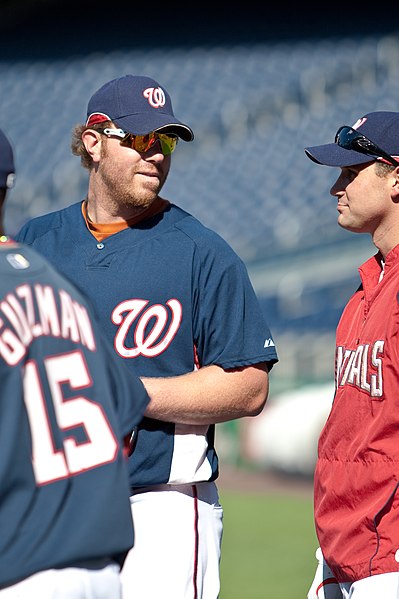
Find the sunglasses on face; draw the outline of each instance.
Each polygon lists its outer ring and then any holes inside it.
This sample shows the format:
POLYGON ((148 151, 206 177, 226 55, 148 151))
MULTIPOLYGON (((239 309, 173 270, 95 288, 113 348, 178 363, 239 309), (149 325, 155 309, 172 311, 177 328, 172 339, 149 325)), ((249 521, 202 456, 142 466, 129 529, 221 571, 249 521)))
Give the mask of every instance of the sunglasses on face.
POLYGON ((349 126, 343 126, 338 129, 335 138, 335 143, 344 149, 353 150, 364 154, 370 156, 384 159, 394 166, 399 166, 399 162, 394 159, 391 155, 387 153, 361 133, 349 126))
POLYGON ((121 129, 106 128, 103 130, 99 130, 99 132, 107 136, 115 136, 121 138, 121 144, 129 147, 141 153, 147 152, 158 140, 160 143, 162 153, 166 156, 172 154, 176 147, 178 141, 178 137, 174 135, 152 132, 145 135, 136 135, 127 133, 121 129))

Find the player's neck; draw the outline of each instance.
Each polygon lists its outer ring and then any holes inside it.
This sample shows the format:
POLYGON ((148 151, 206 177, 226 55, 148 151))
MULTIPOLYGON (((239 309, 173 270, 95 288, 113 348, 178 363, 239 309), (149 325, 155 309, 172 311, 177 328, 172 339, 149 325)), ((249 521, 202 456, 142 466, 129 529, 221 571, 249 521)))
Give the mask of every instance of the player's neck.
POLYGON ((86 200, 86 212, 88 221, 97 224, 109 224, 121 222, 127 222, 137 218, 148 209, 148 206, 133 206, 135 205, 123 206, 111 203, 109 201, 105 202, 100 201, 89 196, 86 200))

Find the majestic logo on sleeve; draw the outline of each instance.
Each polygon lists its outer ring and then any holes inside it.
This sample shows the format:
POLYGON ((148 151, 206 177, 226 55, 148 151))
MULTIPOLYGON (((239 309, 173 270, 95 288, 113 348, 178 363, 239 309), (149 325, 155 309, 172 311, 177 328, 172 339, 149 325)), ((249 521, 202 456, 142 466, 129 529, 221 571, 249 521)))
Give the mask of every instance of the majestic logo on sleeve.
POLYGON ((165 305, 157 304, 148 306, 149 301, 140 299, 130 299, 120 303, 113 311, 111 316, 113 324, 118 325, 114 343, 116 353, 125 358, 135 358, 141 355, 149 358, 157 356, 166 350, 175 336, 180 326, 182 317, 182 307, 179 301, 175 299, 168 300, 165 305), (128 348, 127 341, 128 337, 133 340, 132 346, 128 348))
POLYGON ((383 391, 383 360, 384 340, 379 340, 371 344, 367 344, 359 345, 356 350, 346 349, 339 345, 336 350, 336 389, 347 384, 352 385, 366 392, 372 397, 382 397, 383 391))

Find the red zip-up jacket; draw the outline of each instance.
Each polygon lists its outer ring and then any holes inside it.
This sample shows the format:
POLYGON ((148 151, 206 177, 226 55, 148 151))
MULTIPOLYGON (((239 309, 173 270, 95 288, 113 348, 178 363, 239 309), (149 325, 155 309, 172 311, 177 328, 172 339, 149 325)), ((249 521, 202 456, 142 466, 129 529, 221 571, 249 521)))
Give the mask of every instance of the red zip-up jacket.
POLYGON ((399 244, 387 255, 382 279, 382 256, 378 253, 359 268, 362 284, 349 301, 337 327, 335 364, 336 391, 331 412, 319 439, 318 458, 315 474, 315 518, 317 534, 325 559, 336 577, 341 582, 358 580, 376 574, 398 571, 399 567, 399 305, 399 244))

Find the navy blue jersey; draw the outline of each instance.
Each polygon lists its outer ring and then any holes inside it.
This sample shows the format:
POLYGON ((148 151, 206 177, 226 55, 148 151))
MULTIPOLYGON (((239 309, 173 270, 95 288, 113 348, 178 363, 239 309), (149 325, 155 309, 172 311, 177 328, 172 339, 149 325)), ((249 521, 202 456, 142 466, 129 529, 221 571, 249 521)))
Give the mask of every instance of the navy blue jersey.
MULTIPOLYGON (((227 370, 268 361, 270 367, 278 359, 268 325, 265 321, 244 264, 224 240, 185 211, 171 204, 161 213, 110 236, 100 244, 86 227, 80 202, 63 210, 34 219, 21 229, 19 238, 42 252, 91 297, 99 313, 105 332, 115 351, 134 373, 148 377, 168 377, 188 373, 198 367, 215 364, 227 370)), ((161 483, 180 483, 213 480, 218 476, 218 461, 214 446, 214 426, 189 426, 144 419, 140 427, 134 452, 129 461, 130 481, 132 488, 161 483)))
POLYGON ((92 308, 80 293, 31 248, 11 243, 0 244, 0 587, 8 585, 44 569, 80 565, 89 560, 113 559, 121 563, 133 543, 127 464, 123 452, 123 438, 141 419, 149 399, 140 380, 133 376, 116 357, 92 316, 92 308))

